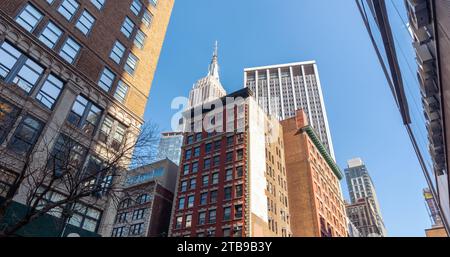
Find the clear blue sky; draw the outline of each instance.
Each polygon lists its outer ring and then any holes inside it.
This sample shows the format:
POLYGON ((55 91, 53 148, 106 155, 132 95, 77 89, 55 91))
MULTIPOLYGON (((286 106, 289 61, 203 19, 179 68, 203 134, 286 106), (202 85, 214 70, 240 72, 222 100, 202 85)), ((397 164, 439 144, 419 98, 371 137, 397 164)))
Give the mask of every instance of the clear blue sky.
MULTIPOLYGON (((423 236, 430 223, 422 196, 422 189, 426 184, 396 107, 358 11, 353 0, 227 0, 177 0, 175 6, 147 107, 146 120, 157 123, 161 130, 169 130, 171 118, 176 111, 171 109, 170 105, 173 98, 179 96, 187 96, 193 84, 200 78, 206 75, 214 41, 219 40, 219 60, 221 67, 221 81, 228 93, 243 88, 243 68, 248 67, 311 60, 317 60, 338 164, 343 170, 347 160, 357 156, 363 158, 374 181, 389 236, 423 236)), ((347 187, 343 181, 342 188, 347 198, 347 187)))

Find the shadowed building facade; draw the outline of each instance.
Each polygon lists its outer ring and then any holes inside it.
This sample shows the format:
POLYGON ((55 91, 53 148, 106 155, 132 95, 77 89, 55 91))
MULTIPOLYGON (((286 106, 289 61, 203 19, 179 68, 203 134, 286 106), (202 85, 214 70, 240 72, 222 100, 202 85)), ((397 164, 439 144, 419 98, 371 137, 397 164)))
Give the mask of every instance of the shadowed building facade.
MULTIPOLYGON (((101 161, 103 149, 118 149, 125 138, 134 140, 140 132, 147 100, 173 6, 174 0, 117 0, 5 0, 0 2, 0 106, 0 149, 8 154, 0 156, 0 188, 7 192, 13 178, 23 165, 20 156, 46 148, 55 149, 58 137, 77 142, 81 150, 77 160, 87 168, 101 161), (112 140, 106 140, 105 135, 109 135, 112 140)), ((81 211, 67 221, 70 225, 97 235, 109 235, 115 214, 109 199, 86 200, 81 211)), ((49 193, 49 202, 65 195, 64 191, 49 193)), ((24 204, 25 196, 19 193, 14 200, 19 204, 24 204)), ((40 165, 36 158, 33 165, 40 165)))

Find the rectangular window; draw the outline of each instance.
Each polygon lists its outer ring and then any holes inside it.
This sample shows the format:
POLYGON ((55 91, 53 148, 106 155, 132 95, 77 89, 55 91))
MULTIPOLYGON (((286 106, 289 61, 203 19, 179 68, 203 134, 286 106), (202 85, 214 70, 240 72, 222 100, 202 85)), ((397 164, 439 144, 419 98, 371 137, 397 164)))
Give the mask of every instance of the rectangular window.
POLYGON ((95 21, 95 18, 87 11, 85 9, 79 18, 75 26, 85 35, 88 35, 94 25, 95 21))
POLYGON ((219 173, 213 173, 212 176, 212 184, 215 185, 219 183, 219 173))
POLYGON ((235 208, 235 214, 234 214, 236 219, 241 219, 243 216, 243 206, 241 205, 236 205, 235 208))
POLYGON ((126 228, 124 227, 118 227, 120 228, 115 228, 113 229, 111 237, 121 237, 125 236, 126 232, 126 228))
POLYGON ((125 212, 123 213, 118 213, 116 217, 115 223, 118 224, 127 222, 127 214, 129 213, 125 212))
POLYGON ((209 213, 209 224, 213 224, 216 223, 216 210, 210 210, 209 213))
POLYGON ((101 211, 92 208, 80 203, 76 203, 73 209, 73 215, 70 219, 68 223, 75 226, 82 228, 89 231, 93 232, 97 231, 98 225, 100 223, 101 211))
POLYGON ((180 217, 177 217, 176 222, 176 229, 178 229, 182 228, 183 221, 183 217, 182 216, 178 216, 180 217))
POLYGON ((192 173, 197 173, 198 171, 198 162, 194 162, 193 164, 192 162, 192 173))
POLYGON ((207 201, 208 193, 202 193, 200 196, 200 205, 206 205, 207 203, 207 201))
POLYGON ((225 221, 227 221, 231 219, 231 207, 226 207, 224 208, 223 219, 225 221))
POLYGON ((135 210, 133 211, 132 220, 139 220, 144 218, 145 210, 146 209, 138 209, 140 210, 135 210))
POLYGON ((63 1, 58 9, 58 12, 62 15, 69 21, 72 19, 79 7, 79 3, 75 0, 63 0, 63 1))
POLYGON ((143 31, 139 30, 138 30, 136 34, 134 42, 135 46, 136 46, 140 49, 144 49, 143 48, 145 44, 146 38, 147 37, 143 31))
POLYGON ((60 94, 63 88, 64 84, 60 79, 55 76, 51 74, 50 74, 45 81, 42 86, 40 90, 36 96, 36 99, 49 109, 52 109, 60 94))
POLYGON ((25 91, 29 94, 32 89, 38 82, 42 75, 44 71, 44 69, 39 65, 35 62, 30 59, 27 59, 13 80, 13 82, 23 89, 25 91))
POLYGON ((104 91, 109 92, 114 82, 116 76, 109 68, 105 67, 102 72, 100 78, 98 82, 98 84, 104 91))
POLYGON ((53 22, 49 21, 46 26, 43 30, 38 38, 41 41, 48 47, 52 49, 53 49, 58 42, 61 37, 63 33, 63 31, 56 25, 53 22))
POLYGON ((137 16, 139 16, 139 14, 142 8, 142 3, 138 0, 133 0, 133 1, 130 8, 133 13, 137 16))
POLYGON ((185 228, 191 228, 192 224, 192 215, 186 215, 186 221, 185 228))
POLYGON ((19 114, 19 109, 5 100, 1 98, 0 99, 0 144, 3 143, 14 124, 19 114))
POLYGON ((142 23, 146 25, 148 27, 150 26, 153 19, 153 16, 149 11, 145 10, 145 11, 142 18, 142 23))
POLYGON ((189 150, 186 150, 185 153, 185 160, 187 160, 191 159, 192 152, 190 148, 189 150))
POLYGON ((61 49, 59 54, 63 59, 72 64, 73 64, 80 51, 81 47, 75 40, 70 37, 69 37, 64 44, 61 49))
POLYGON ((121 32, 126 36, 124 37, 130 38, 133 32, 135 25, 132 20, 128 17, 125 17, 125 19, 123 23, 121 28, 121 32))
POLYGON ((102 9, 104 5, 106 0, 91 0, 91 3, 99 10, 101 10, 102 9))
POLYGON ((231 233, 231 229, 229 228, 225 228, 227 229, 223 229, 223 237, 230 237, 231 233))
POLYGON ((185 175, 189 174, 189 165, 184 165, 183 168, 183 175, 185 175))
POLYGON ((233 152, 227 152, 226 155, 226 160, 227 164, 228 162, 232 162, 233 160, 233 152))
POLYGON ((214 159, 214 167, 220 166, 220 156, 215 156, 214 159))
POLYGON ((16 18, 15 21, 19 24, 29 32, 33 32, 34 30, 42 19, 43 18, 43 14, 31 4, 27 4, 26 6, 20 13, 16 18))
POLYGON ((205 159, 204 162, 204 169, 210 169, 211 165, 211 159, 205 159))
POLYGON ((199 157, 200 155, 200 147, 196 147, 194 150, 194 157, 199 157))
POLYGON ((192 208, 194 206, 195 196, 192 195, 188 197, 188 208, 192 208))
POLYGON ((181 192, 186 192, 187 191, 188 183, 187 181, 182 181, 181 184, 181 192))
POLYGON ((233 179, 233 169, 229 169, 227 170, 226 171, 225 180, 228 181, 234 180, 233 179))
POLYGON ((123 57, 126 49, 124 45, 118 41, 116 41, 114 45, 110 54, 110 58, 115 62, 118 64, 120 64, 123 57))
POLYGON ((3 42, 0 47, 0 78, 5 79, 10 72, 17 63, 19 59, 22 55, 20 51, 19 51, 14 47, 8 43, 7 42, 3 42))
POLYGON ((121 80, 120 79, 117 85, 116 91, 114 95, 114 96, 119 102, 124 103, 129 89, 129 86, 121 80))
POLYGON ((215 191, 211 191, 210 196, 210 203, 212 204, 217 202, 218 191, 216 189, 215 191))
POLYGON ((235 188, 235 197, 238 198, 242 197, 243 193, 243 186, 241 185, 236 185, 235 188))
POLYGON ((195 190, 196 188, 196 179, 194 178, 195 179, 191 179, 190 182, 190 190, 195 190))
POLYGON ((72 171, 81 170, 84 164, 86 157, 87 149, 79 144, 69 137, 62 134, 60 134, 57 139, 51 153, 51 158, 48 163, 49 167, 53 170, 56 176, 60 176, 67 173, 72 171))
POLYGON ((232 187, 228 187, 224 189, 224 200, 231 200, 232 196, 232 187))
POLYGON ((125 66, 125 70, 132 76, 137 68, 137 67, 139 60, 134 54, 130 53, 127 59, 125 66))
POLYGON ((14 135, 9 144, 8 148, 18 154, 25 155, 29 154, 37 141, 43 128, 44 124, 40 121, 33 117, 27 115, 22 121, 16 130, 14 135))
POLYGON ((207 154, 211 152, 212 148, 212 143, 209 143, 205 145, 205 153, 207 154))
POLYGON ((68 117, 68 122, 77 127, 83 130, 84 133, 90 136, 93 135, 98 124, 100 117, 102 113, 102 110, 90 101, 83 97, 84 96, 79 95, 76 100, 68 117))
POLYGON ((183 197, 182 196, 179 200, 178 209, 180 210, 184 209, 185 205, 185 198, 183 197))
POLYGON ((198 225, 205 225, 206 223, 206 212, 201 212, 200 214, 199 212, 198 221, 198 225))
POLYGON ((203 187, 207 187, 209 182, 209 177, 210 176, 206 175, 202 177, 202 185, 203 187))
POLYGON ((243 150, 241 149, 237 151, 237 161, 239 161, 243 160, 243 150))
POLYGON ((243 176, 243 168, 244 167, 240 166, 236 168, 236 177, 238 178, 242 178, 243 176))
POLYGON ((141 224, 135 224, 130 227, 130 235, 141 235, 143 231, 144 223, 139 223, 141 224))

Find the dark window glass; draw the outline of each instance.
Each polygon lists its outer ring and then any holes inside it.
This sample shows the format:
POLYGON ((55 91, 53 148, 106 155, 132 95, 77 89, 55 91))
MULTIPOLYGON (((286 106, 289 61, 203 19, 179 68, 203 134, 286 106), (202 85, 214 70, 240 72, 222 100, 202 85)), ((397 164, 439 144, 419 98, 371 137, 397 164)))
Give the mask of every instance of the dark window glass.
POLYGON ((30 116, 26 116, 22 121, 16 130, 14 135, 9 144, 9 149, 19 154, 24 155, 29 154, 37 141, 39 137, 43 127, 43 123, 35 118, 30 116))

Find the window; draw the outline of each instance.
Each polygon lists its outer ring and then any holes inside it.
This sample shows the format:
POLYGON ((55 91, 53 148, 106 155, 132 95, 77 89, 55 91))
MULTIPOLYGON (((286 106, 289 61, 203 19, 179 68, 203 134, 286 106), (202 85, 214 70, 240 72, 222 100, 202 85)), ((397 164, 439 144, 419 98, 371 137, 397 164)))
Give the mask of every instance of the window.
POLYGON ((243 168, 244 167, 240 166, 236 168, 236 177, 239 178, 243 177, 243 168))
POLYGON ((200 147, 196 147, 194 150, 194 157, 199 157, 200 155, 200 147))
POLYGON ((91 3, 99 10, 101 10, 102 9, 104 5, 106 0, 91 0, 91 3))
POLYGON ((188 197, 188 208, 192 208, 194 205, 195 197, 196 196, 192 195, 188 197))
POLYGON ((149 11, 145 10, 145 11, 142 18, 142 23, 146 25, 148 27, 150 26, 153 18, 153 16, 149 11))
POLYGON ((198 171, 198 162, 194 162, 193 164, 192 162, 192 173, 197 173, 198 171))
POLYGON ((185 228, 191 228, 192 224, 192 215, 186 215, 186 221, 185 228))
POLYGON ((204 162, 204 169, 209 169, 211 166, 211 159, 205 159, 204 162))
POLYGON ((122 212, 124 213, 119 213, 117 214, 115 223, 123 223, 127 222, 127 214, 129 213, 125 212, 122 212))
POLYGON ((194 141, 194 137, 195 136, 191 135, 189 136, 188 136, 186 140, 187 140, 187 144, 192 144, 194 141))
POLYGON ((220 156, 215 156, 214 159, 214 167, 220 166, 220 156))
POLYGON ((43 14, 33 6, 31 4, 27 4, 26 6, 20 13, 16 18, 15 21, 19 24, 29 32, 33 32, 34 30, 42 19, 43 18, 43 14))
POLYGON ((241 185, 236 185, 235 188, 235 197, 238 198, 242 197, 243 195, 243 186, 241 185))
POLYGON ((52 109, 60 94, 63 88, 64 84, 60 79, 51 74, 50 74, 45 81, 37 95, 36 98, 39 101, 45 106, 50 109, 52 109))
POLYGON ((181 192, 186 192, 187 190, 188 182, 186 181, 182 181, 181 184, 181 192))
POLYGON ((189 150, 186 150, 185 153, 185 160, 187 160, 191 159, 192 152, 190 148, 189 150))
POLYGON ((206 205, 207 203, 207 199, 208 193, 202 193, 200 196, 200 205, 206 205))
POLYGON ((6 101, 1 98, 0 99, 0 144, 3 143, 15 122, 19 114, 19 109, 15 106, 6 101))
POLYGON ((95 18, 87 11, 85 9, 79 18, 75 26, 85 35, 88 35, 92 28, 95 22, 95 18))
POLYGON ((226 207, 224 208, 223 219, 225 221, 227 221, 231 219, 231 207, 226 207))
POLYGON ((123 199, 125 200, 121 201, 119 205, 119 209, 121 209, 128 208, 131 204, 131 199, 129 198, 127 199, 123 199))
POLYGON ((227 181, 231 181, 233 178, 233 169, 229 169, 227 170, 226 171, 225 180, 227 181))
POLYGON ((209 183, 209 177, 210 176, 206 175, 202 177, 202 185, 203 187, 207 187, 209 183))
POLYGON ((206 223, 206 212, 200 212, 198 218, 198 225, 205 225, 206 223))
POLYGON ((215 185, 219 183, 219 173, 213 173, 212 176, 212 184, 215 185))
POLYGON ((80 51, 81 47, 75 40, 70 37, 69 37, 64 44, 61 49, 59 54, 63 59, 72 64, 73 64, 80 51))
POLYGON ((210 203, 212 203, 212 204, 217 202, 217 198, 218 192, 216 189, 215 191, 211 191, 210 194, 210 203))
POLYGON ((219 151, 221 147, 221 141, 215 141, 214 144, 215 151, 219 151))
POLYGON ((202 139, 202 133, 197 133, 196 136, 196 141, 201 141, 202 139))
POLYGON ((82 146, 67 136, 60 134, 57 139, 53 148, 51 155, 51 159, 49 159, 49 165, 50 170, 53 170, 55 175, 58 176, 62 175, 65 173, 73 171, 81 170, 84 164, 87 152, 87 149, 82 146))
POLYGON ((77 203, 76 205, 75 203, 73 210, 74 214, 73 215, 70 219, 68 223, 75 226, 82 228, 89 231, 93 232, 97 231, 98 224, 100 223, 101 211, 98 210, 87 206, 83 204, 79 203, 77 203))
POLYGON ((138 0, 133 0, 133 1, 130 8, 133 13, 137 16, 139 16, 139 14, 142 8, 142 3, 138 0))
POLYGON ((183 168, 183 175, 187 175, 189 172, 189 165, 184 165, 183 168))
POLYGON ((205 145, 205 153, 208 154, 211 152, 212 148, 212 143, 209 143, 205 145))
POLYGON ((226 160, 227 164, 228 162, 232 162, 233 160, 233 152, 227 152, 226 155, 226 160))
POLYGON ((8 148, 13 151, 19 154, 24 155, 29 154, 39 137, 43 127, 43 123, 40 121, 30 116, 26 116, 22 121, 16 130, 14 135, 11 140, 8 148))
POLYGON ((126 235, 126 232, 125 227, 117 227, 119 228, 115 228, 113 229, 111 237, 122 237, 126 235))
POLYGON ((234 144, 234 136, 231 136, 227 137, 227 146, 230 147, 228 146, 233 146, 234 144))
POLYGON ((228 187, 224 189, 224 200, 231 200, 232 196, 232 187, 228 187))
POLYGON ((239 161, 243 160, 243 150, 241 149, 237 151, 237 161, 239 161))
POLYGON ((196 179, 194 178, 195 179, 191 179, 190 182, 190 190, 195 190, 196 188, 196 179))
POLYGON ((61 37, 63 33, 63 31, 56 25, 53 22, 49 21, 46 26, 43 30, 38 38, 42 42, 48 47, 52 49, 53 49, 58 42, 61 37))
POLYGON ((124 45, 118 41, 116 41, 114 45, 110 54, 110 58, 115 62, 118 64, 120 64, 121 61, 126 49, 124 45))
POLYGON ((146 209, 141 209, 137 210, 134 210, 133 213, 132 220, 139 220, 144 218, 145 210, 146 209))
POLYGON ((130 53, 127 59, 125 66, 125 70, 131 75, 133 75, 137 67, 139 60, 134 54, 130 53))
POLYGON ((75 0, 63 0, 63 1, 58 9, 58 12, 62 15, 69 21, 71 20, 78 9, 79 7, 79 3, 75 0))
POLYGON ((235 214, 234 214, 236 219, 241 219, 243 216, 243 206, 241 205, 236 205, 235 208, 235 214))
POLYGON ((109 92, 114 82, 116 76, 111 70, 106 67, 105 67, 102 72, 99 79, 98 84, 104 91, 109 92))
POLYGON ((119 80, 116 91, 114 95, 115 98, 122 103, 124 103, 126 97, 129 89, 129 86, 121 80, 119 80))
POLYGON ((142 234, 144 225, 144 223, 139 223, 141 224, 137 224, 131 225, 130 230, 130 235, 138 235, 142 234))
POLYGON ((185 205, 185 198, 183 197, 182 196, 179 200, 178 209, 180 210, 184 209, 185 205))
POLYGON ((121 28, 121 32, 126 36, 124 37, 130 38, 133 32, 135 25, 132 20, 128 17, 125 17, 125 19, 123 23, 121 28))
POLYGON ((19 58, 23 55, 17 49, 8 43, 7 42, 3 42, 0 47, 0 78, 5 79, 7 76, 18 62, 19 58))
POLYGON ((216 210, 210 210, 209 213, 209 220, 208 220, 210 224, 216 223, 216 210))
POLYGON ((39 65, 35 62, 30 59, 27 59, 13 80, 14 84, 15 83, 29 94, 32 89, 37 83, 41 77, 44 71, 44 69, 39 65))
POLYGON ((68 122, 77 127, 83 130, 85 134, 90 136, 94 134, 96 128, 102 112, 102 110, 90 101, 83 97, 84 96, 79 95, 76 100, 68 117, 68 122))
POLYGON ((180 217, 177 217, 176 222, 176 229, 178 229, 182 228, 183 221, 183 217, 182 216, 178 216, 180 217))
POLYGON ((150 202, 151 198, 152 197, 148 194, 142 194, 139 196, 138 197, 136 201, 139 204, 144 204, 150 202))
POLYGON ((104 120, 100 131, 99 137, 99 141, 111 146, 114 150, 118 151, 124 139, 126 133, 127 127, 122 124, 113 118, 109 115, 107 115, 104 120))
POLYGON ((143 31, 139 30, 138 30, 135 37, 134 43, 139 49, 143 49, 144 45, 145 45, 146 37, 147 37, 143 31))

